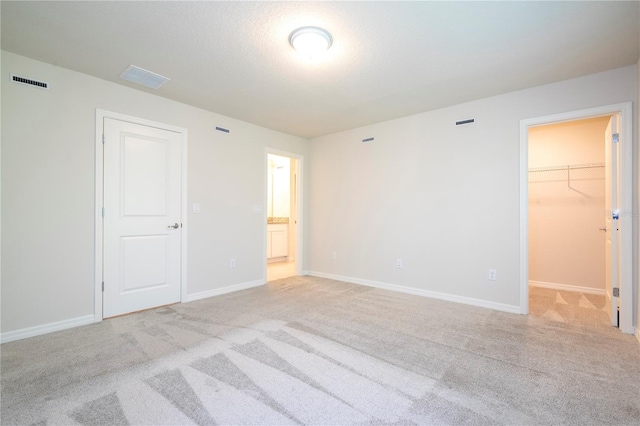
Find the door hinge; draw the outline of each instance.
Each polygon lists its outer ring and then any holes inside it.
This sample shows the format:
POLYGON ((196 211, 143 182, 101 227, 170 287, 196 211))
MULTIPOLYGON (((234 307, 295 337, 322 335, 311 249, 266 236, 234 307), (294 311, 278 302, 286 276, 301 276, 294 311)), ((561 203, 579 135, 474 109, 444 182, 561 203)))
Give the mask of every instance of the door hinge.
POLYGON ((613 293, 613 297, 619 297, 619 288, 613 288, 612 291, 613 293))
POLYGON ((102 144, 105 144, 105 136, 103 133, 102 138, 102 144))
POLYGON ((105 210, 104 206, 101 210, 101 214, 104 219, 105 216, 105 210))
POLYGON ((104 280, 102 283, 102 292, 104 292, 104 280))
POLYGON ((613 133, 612 136, 612 142, 614 143, 618 143, 619 141, 619 133, 613 133))

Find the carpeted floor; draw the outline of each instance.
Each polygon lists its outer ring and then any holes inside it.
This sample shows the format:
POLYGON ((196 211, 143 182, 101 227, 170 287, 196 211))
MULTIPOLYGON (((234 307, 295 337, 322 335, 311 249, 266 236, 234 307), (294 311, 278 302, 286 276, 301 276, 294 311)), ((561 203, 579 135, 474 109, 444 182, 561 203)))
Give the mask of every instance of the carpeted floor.
POLYGON ((582 310, 599 310, 598 305, 558 307, 553 294, 543 289, 532 290, 532 316, 522 316, 311 277, 292 277, 269 283, 265 286, 187 304, 181 304, 117 318, 92 325, 2 345, 1 424, 81 424, 85 425, 152 424, 272 424, 425 424, 587 425, 640 424, 640 343, 601 321, 572 321, 593 315, 582 310), (557 310, 561 318, 545 316, 549 310, 557 310), (537 298, 549 306, 538 311, 537 298))
POLYGON ((606 299, 604 295, 597 295, 585 293, 550 289, 530 286, 529 290, 530 314, 534 316, 539 316, 551 321, 560 322, 584 328, 584 333, 593 328, 601 328, 607 330, 611 328, 611 323, 607 315, 605 308, 606 299))

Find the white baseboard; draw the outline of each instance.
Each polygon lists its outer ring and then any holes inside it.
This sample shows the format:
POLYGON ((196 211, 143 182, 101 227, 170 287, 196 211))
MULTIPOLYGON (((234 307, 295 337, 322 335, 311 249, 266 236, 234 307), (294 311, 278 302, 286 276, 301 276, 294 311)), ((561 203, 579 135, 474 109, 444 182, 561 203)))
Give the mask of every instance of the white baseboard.
POLYGON ((257 280, 248 282, 236 284, 220 288, 205 291, 191 294, 187 294, 186 299, 182 301, 185 303, 203 299, 233 292, 247 289, 266 284, 264 280, 257 280))
MULTIPOLYGON (((4 343, 50 333, 80 326, 95 323, 95 318, 94 314, 85 316, 37 326, 11 331, 0 334, 0 343, 4 343)), ((257 280, 255 281, 237 284, 225 287, 188 295, 183 302, 189 302, 223 294, 255 287, 265 284, 265 280, 257 280)))
POLYGON ((0 343, 5 343, 54 332, 94 323, 94 314, 46 324, 22 329, 7 332, 0 334, 0 343))
POLYGON ((362 285, 377 288, 404 293, 426 297, 469 305, 492 309, 505 312, 517 314, 521 314, 520 306, 510 305, 478 299, 420 289, 392 284, 385 283, 344 276, 330 274, 314 271, 305 271, 307 275, 330 279, 362 285))
POLYGON ((601 295, 605 295, 605 289, 599 289, 572 285, 555 283, 536 281, 530 280, 529 283, 530 286, 559 290, 592 294, 601 295))

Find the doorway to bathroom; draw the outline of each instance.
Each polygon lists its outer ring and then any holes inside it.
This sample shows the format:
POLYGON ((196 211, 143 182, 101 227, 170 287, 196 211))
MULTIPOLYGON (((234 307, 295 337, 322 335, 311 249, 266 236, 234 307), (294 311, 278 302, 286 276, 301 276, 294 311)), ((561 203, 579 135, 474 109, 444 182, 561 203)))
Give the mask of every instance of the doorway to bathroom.
POLYGON ((266 281, 272 281, 293 276, 300 275, 298 262, 299 246, 300 176, 300 159, 285 153, 268 151, 267 158, 266 245, 266 281))

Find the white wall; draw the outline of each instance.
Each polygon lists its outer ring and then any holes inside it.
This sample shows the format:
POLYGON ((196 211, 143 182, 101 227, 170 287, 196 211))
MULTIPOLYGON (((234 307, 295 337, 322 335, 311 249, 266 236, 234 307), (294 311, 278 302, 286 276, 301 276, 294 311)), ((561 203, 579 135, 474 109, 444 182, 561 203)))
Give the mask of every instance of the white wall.
POLYGON ((636 101, 636 65, 606 72, 493 97, 317 138, 311 140, 310 230, 309 270, 317 273, 345 277, 362 282, 394 284, 419 292, 434 292, 479 300, 514 308, 519 305, 519 122, 523 119, 628 101, 636 101), (477 124, 455 127, 455 120, 475 118, 477 124), (497 281, 488 281, 488 268, 497 268, 497 281), (403 258, 404 268, 395 268, 395 258, 403 258), (374 142, 362 143, 364 137, 375 137, 374 142), (339 253, 336 260, 331 259, 331 251, 339 253))
POLYGON ((252 205, 263 205, 266 198, 265 146, 308 156, 307 140, 273 131, 82 74, 2 51, 2 113, 2 333, 94 314, 94 196, 95 112, 98 108, 187 128, 189 133, 188 203, 201 203, 201 213, 188 215, 188 291, 189 295, 229 286, 263 279, 265 215, 252 213, 252 205), (49 91, 8 82, 10 72, 51 83, 49 91), (231 129, 230 135, 214 131, 215 125, 231 129), (237 269, 228 269, 229 258, 237 259, 237 269))
MULTIPOLYGON (((551 171, 541 171, 529 173, 529 280, 549 284, 578 287, 605 291, 605 233, 598 229, 605 226, 605 167, 599 168, 551 171)), ((604 134, 610 117, 595 118, 529 128, 528 157, 530 169, 581 164, 605 164, 604 134)))

